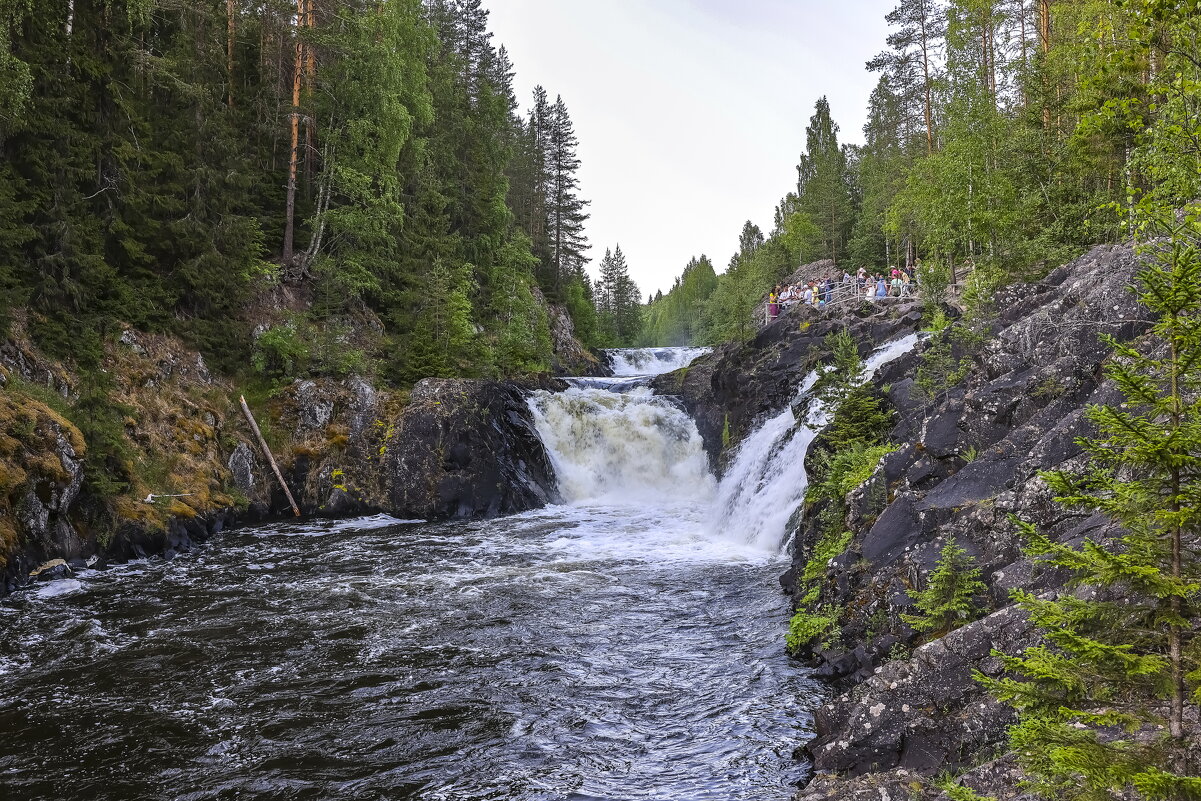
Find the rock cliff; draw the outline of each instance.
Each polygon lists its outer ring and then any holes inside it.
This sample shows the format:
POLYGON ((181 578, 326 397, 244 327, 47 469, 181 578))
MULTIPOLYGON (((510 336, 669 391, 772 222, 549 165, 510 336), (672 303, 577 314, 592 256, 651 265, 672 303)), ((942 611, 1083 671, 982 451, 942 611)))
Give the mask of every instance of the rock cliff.
MULTIPOLYGON (((1084 462, 1077 438, 1090 432, 1085 409, 1117 396, 1101 370, 1110 353, 1099 334, 1129 342, 1150 325, 1128 288, 1139 261, 1128 246, 1097 247, 1036 283, 1008 288, 993 298, 993 313, 968 341, 933 340, 879 370, 872 383, 893 409, 895 424, 887 439, 898 449, 884 458, 868 480, 846 498, 848 544, 818 567, 817 587, 797 585, 821 538, 818 506, 807 507, 792 536, 793 568, 781 579, 786 591, 836 615, 837 631, 802 654, 835 692, 816 712, 816 737, 804 749, 816 775, 796 799, 946 798, 931 780, 941 772, 963 772, 963 784, 1002 798, 1020 798, 1020 770, 1001 754, 1012 714, 981 691, 971 674, 998 675, 1002 668, 991 650, 1017 652, 1036 637, 1008 596, 1012 589, 1059 592, 1061 577, 1036 568, 1023 556, 1010 514, 1033 523, 1063 542, 1107 535, 1107 520, 1069 511, 1054 503, 1039 471, 1082 468, 1084 462), (983 618, 928 643, 900 617, 915 612, 909 591, 920 587, 951 536, 976 559, 988 589, 983 618), (920 365, 937 380, 915 381, 920 365)), ((696 418, 711 454, 720 465, 723 428, 733 446, 765 415, 790 402, 803 375, 825 357, 824 336, 845 326, 864 352, 919 326, 920 308, 907 302, 891 301, 838 318, 805 308, 790 311, 743 346, 727 345, 686 370, 658 379, 658 388, 678 395, 696 418)))

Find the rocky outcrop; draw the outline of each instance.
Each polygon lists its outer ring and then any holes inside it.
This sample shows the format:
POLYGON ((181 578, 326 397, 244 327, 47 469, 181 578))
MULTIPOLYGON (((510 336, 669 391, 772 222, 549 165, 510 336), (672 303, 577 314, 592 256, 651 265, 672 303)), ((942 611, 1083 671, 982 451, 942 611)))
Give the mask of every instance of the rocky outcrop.
POLYGON ((553 362, 550 368, 555 375, 609 375, 607 367, 594 353, 585 348, 575 336, 574 325, 566 308, 561 305, 549 303, 537 286, 530 289, 536 300, 546 311, 551 337, 553 362))
POLYGON ((523 390, 515 385, 445 379, 425 379, 415 387, 410 402, 387 445, 385 473, 390 508, 410 516, 431 519, 497 515, 537 508, 557 499, 554 470, 533 424, 523 390))
MULTIPOLYGON (((1086 407, 1118 398, 1101 370, 1110 353, 1099 333, 1131 341, 1150 325, 1127 287, 1137 266, 1137 256, 1126 246, 1099 247, 1036 284, 1007 289, 996 298, 996 313, 963 379, 925 398, 913 382, 920 351, 887 366, 875 378, 898 414, 890 439, 901 447, 884 459, 871 479, 848 498, 847 528, 855 534, 846 552, 829 561, 818 603, 841 611, 842 639, 812 654, 819 675, 844 689, 816 714, 817 738, 807 747, 818 777, 796 797, 808 800, 901 796, 935 798, 941 794, 929 781, 939 771, 968 770, 964 781, 979 791, 1006 798, 1020 797, 1019 772, 1013 762, 992 759, 1011 721, 1009 710, 994 703, 972 678, 973 671, 998 676, 1001 667, 991 650, 1015 653, 1034 641, 1021 612, 1009 603, 1010 590, 1055 591, 1061 577, 1036 568, 1023 556, 1010 514, 1031 522, 1063 542, 1107 536, 1110 524, 1103 518, 1067 510, 1054 503, 1039 471, 1082 468, 1084 461, 1077 438, 1090 433, 1086 407), (920 587, 950 536, 975 557, 988 587, 988 616, 925 645, 900 616, 913 611, 909 590, 920 587)), ((796 532, 794 563, 803 566, 819 536, 812 514, 796 532)))
POLYGON ((745 344, 725 344, 686 368, 657 377, 652 384, 658 394, 677 395, 694 419, 713 462, 723 450, 723 433, 728 429, 731 441, 735 443, 751 431, 764 416, 776 413, 792 402, 804 375, 829 356, 824 343, 827 335, 848 329, 860 344, 861 353, 865 355, 875 347, 915 331, 922 319, 921 307, 913 302, 891 302, 867 305, 848 316, 833 317, 810 307, 794 306, 745 344))
POLYGON ((47 554, 74 560, 85 555, 86 544, 71 524, 69 513, 79 495, 83 483, 86 446, 83 436, 76 427, 44 403, 30 398, 21 398, 8 390, 0 390, 0 566, 6 574, 29 572, 44 561, 47 554))
MULTIPOLYGON (((123 423, 107 420, 108 453, 87 455, 84 436, 70 418, 77 413, 76 377, 18 338, 0 347, 0 535, 0 595, 31 581, 36 566, 61 558, 67 571, 89 560, 116 560, 182 553, 237 522, 254 522, 290 514, 288 502, 243 420, 236 387, 210 373, 201 356, 167 337, 127 330, 110 346, 102 368, 113 379, 104 414, 124 416, 123 423), (106 460, 93 465, 99 485, 84 482, 88 457, 106 460)), ((409 393, 380 389, 363 377, 299 380, 250 404, 304 515, 335 516, 382 512, 405 518, 437 519, 485 516, 524 511, 555 498, 555 478, 524 399, 530 389, 562 387, 552 378, 526 383, 441 379, 422 380, 409 393)))

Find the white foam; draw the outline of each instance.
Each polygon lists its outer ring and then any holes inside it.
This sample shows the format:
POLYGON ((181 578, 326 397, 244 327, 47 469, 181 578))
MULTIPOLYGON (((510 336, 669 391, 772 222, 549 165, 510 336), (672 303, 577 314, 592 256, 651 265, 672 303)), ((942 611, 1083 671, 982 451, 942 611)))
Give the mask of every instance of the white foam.
MULTIPOLYGON (((809 482, 804 463, 808 450, 820 431, 828 424, 832 410, 818 397, 809 397, 820 376, 819 371, 812 371, 804 379, 798 391, 798 401, 807 402, 804 418, 799 425, 790 406, 770 418, 741 442, 720 484, 710 527, 715 534, 739 539, 761 548, 777 550, 783 547, 789 521, 800 507, 809 482)), ((911 334, 880 347, 864 361, 863 383, 868 381, 880 367, 912 350, 920 340, 918 334, 911 334)))
POLYGON ((631 348, 606 350, 610 357, 614 376, 641 376, 656 375, 672 371, 686 366, 699 357, 710 352, 712 348, 702 347, 667 347, 665 348, 631 348))
POLYGON ((83 587, 82 583, 75 579, 65 578, 47 582, 34 591, 33 595, 40 598, 51 598, 74 594, 81 591, 83 587))
POLYGON ((621 394, 599 389, 572 388, 560 393, 536 392, 530 401, 537 429, 555 468, 560 492, 568 503, 584 502, 620 505, 654 505, 710 497, 715 485, 699 433, 689 415, 665 398, 656 396, 644 386, 621 394))

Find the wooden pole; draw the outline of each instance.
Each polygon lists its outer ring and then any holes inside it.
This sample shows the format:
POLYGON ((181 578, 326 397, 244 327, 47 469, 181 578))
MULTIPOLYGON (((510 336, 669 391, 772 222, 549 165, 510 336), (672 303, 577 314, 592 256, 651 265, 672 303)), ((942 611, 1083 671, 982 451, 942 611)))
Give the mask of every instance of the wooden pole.
POLYGON ((264 455, 270 465, 290 504, 295 517, 300 517, 301 513, 268 446, 263 437, 247 403, 244 396, 240 396, 241 407, 264 455))

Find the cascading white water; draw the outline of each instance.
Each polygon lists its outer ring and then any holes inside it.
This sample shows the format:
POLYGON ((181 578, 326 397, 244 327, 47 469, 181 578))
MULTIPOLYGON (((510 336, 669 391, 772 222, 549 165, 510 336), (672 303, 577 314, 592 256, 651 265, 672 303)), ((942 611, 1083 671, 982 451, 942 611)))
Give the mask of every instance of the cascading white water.
MULTIPOLYGON (((592 516, 622 516, 654 535, 693 547, 702 541, 714 547, 722 542, 740 552, 778 553, 789 521, 802 502, 808 481, 803 461, 812 442, 829 420, 830 411, 820 398, 810 396, 820 374, 814 370, 804 379, 796 397, 807 405, 800 426, 790 406, 769 419, 743 441, 720 484, 712 475, 694 421, 670 400, 656 395, 645 385, 619 392, 593 386, 576 386, 561 393, 537 392, 529 399, 536 427, 556 470, 560 491, 569 505, 588 506, 592 516), (637 506, 637 512, 617 511, 637 506)), ((919 338, 911 334, 879 348, 865 360, 862 380, 868 381, 881 366, 913 349, 919 338)), ((616 537, 629 534, 610 530, 616 537)))
POLYGON ((684 367, 700 356, 710 352, 712 348, 702 347, 668 347, 664 348, 627 348, 606 350, 610 357, 614 376, 638 376, 657 375, 684 367))
POLYGON ((701 439, 692 418, 666 398, 655 396, 649 388, 642 387, 623 393, 591 388, 572 388, 560 393, 538 392, 530 399, 536 426, 556 469, 561 494, 569 502, 651 502, 702 498, 712 494, 714 485, 701 439))
MULTIPOLYGON (((805 458, 814 439, 829 420, 831 410, 818 397, 810 397, 800 426, 790 407, 770 418, 740 444, 732 462, 719 486, 710 528, 715 535, 738 537, 759 548, 778 549, 786 532, 787 523, 802 502, 808 485, 805 458)), ((880 367, 912 350, 919 340, 918 334, 911 334, 879 348, 865 360, 863 382, 868 381, 880 367)), ((820 374, 815 370, 806 376, 798 391, 798 400, 805 400, 818 380, 820 374)))

